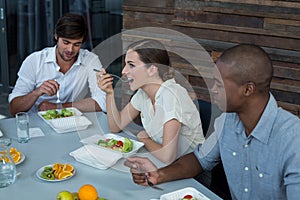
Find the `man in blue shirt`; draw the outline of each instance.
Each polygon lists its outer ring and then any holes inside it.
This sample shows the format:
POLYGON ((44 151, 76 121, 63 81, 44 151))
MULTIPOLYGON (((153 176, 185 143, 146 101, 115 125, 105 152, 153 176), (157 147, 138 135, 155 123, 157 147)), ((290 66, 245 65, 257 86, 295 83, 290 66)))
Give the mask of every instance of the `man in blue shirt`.
POLYGON ((260 48, 254 45, 243 44, 231 48, 225 51, 218 60, 213 74, 214 84, 212 91, 214 103, 225 112, 215 122, 214 131, 204 144, 197 147, 194 152, 182 157, 171 165, 159 169, 146 158, 128 158, 125 164, 130 167, 135 184, 147 185, 144 175, 148 176, 150 181, 155 184, 185 178, 190 178, 206 170, 211 170, 221 159, 223 164, 231 194, 233 199, 299 199, 300 189, 300 122, 299 118, 278 107, 276 101, 270 92, 270 87, 273 71, 272 63, 268 55, 260 48))

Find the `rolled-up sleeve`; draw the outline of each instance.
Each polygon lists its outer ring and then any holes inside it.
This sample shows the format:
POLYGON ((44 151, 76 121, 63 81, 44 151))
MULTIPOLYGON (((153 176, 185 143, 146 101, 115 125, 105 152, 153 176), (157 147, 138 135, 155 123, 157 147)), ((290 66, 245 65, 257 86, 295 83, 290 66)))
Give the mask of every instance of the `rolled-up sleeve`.
POLYGON ((214 166, 218 164, 220 160, 220 152, 218 142, 218 138, 216 133, 214 133, 209 136, 209 138, 202 144, 200 144, 195 148, 194 153, 198 160, 204 170, 212 170, 214 166))
POLYGON ((36 80, 35 75, 37 64, 36 59, 37 61, 36 54, 34 53, 30 55, 23 61, 23 62, 18 73, 18 78, 16 83, 12 91, 12 93, 10 93, 8 99, 9 103, 15 98, 21 96, 23 96, 31 92, 35 87, 35 82, 36 80))
POLYGON ((226 116, 227 115, 223 114, 215 120, 214 125, 214 129, 215 131, 207 138, 203 144, 200 144, 195 148, 194 153, 201 165, 204 170, 212 170, 214 166, 216 166, 220 161, 220 155, 221 155, 220 151, 220 147, 219 143, 222 136, 223 128, 226 116))

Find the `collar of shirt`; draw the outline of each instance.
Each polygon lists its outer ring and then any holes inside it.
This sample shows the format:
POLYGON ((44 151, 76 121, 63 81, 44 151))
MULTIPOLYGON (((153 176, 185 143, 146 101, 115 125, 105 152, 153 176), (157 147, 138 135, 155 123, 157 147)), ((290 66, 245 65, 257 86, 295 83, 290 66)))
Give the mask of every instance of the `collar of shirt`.
MULTIPOLYGON (((55 63, 58 68, 57 70, 59 70, 59 66, 57 65, 56 58, 56 47, 58 46, 53 46, 55 47, 51 47, 51 49, 49 49, 48 53, 45 60, 46 63, 51 62, 55 63)), ((78 65, 78 66, 82 64, 83 56, 83 51, 84 50, 80 49, 79 54, 77 59, 73 65, 74 66, 78 65)))
MULTIPOLYGON (((256 138, 259 141, 265 144, 267 144, 272 130, 273 124, 276 118, 277 114, 277 108, 278 108, 276 100, 274 98, 270 92, 270 97, 267 105, 259 121, 254 129, 251 133, 250 137, 256 138)), ((242 129, 244 130, 243 123, 242 125, 241 120, 238 124, 238 126, 236 129, 236 133, 239 134, 245 134, 243 133, 245 132, 240 130, 242 129)))
POLYGON ((175 84, 176 83, 174 78, 164 81, 158 90, 155 96, 156 101, 157 100, 162 92, 163 92, 165 88, 167 88, 171 85, 175 84))

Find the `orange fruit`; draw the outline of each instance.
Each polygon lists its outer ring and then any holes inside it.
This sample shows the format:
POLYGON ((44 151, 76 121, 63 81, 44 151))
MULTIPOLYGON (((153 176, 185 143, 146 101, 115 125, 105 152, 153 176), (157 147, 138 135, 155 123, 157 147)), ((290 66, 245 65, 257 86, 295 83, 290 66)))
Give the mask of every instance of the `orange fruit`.
POLYGON ((71 172, 67 171, 61 171, 63 172, 59 173, 58 178, 59 180, 64 179, 73 175, 71 172))
POLYGON ((62 169, 64 165, 60 163, 55 163, 53 166, 53 170, 57 170, 61 168, 62 169))
POLYGON ((65 171, 73 172, 74 169, 73 166, 67 163, 66 163, 63 168, 62 170, 65 171))
POLYGON ((20 152, 16 152, 16 153, 11 154, 12 160, 13 158, 14 163, 17 163, 21 158, 21 153, 20 152))
POLYGON ((21 158, 21 152, 19 151, 15 148, 11 147, 9 152, 14 162, 17 163, 21 158))
POLYGON ((98 194, 96 188, 92 185, 88 184, 84 184, 86 185, 81 186, 78 192, 79 199, 82 200, 96 200, 98 198, 98 194))
POLYGON ((53 166, 54 173, 53 171, 53 173, 55 178, 58 178, 60 173, 64 170, 62 170, 63 168, 63 164, 57 163, 56 162, 53 166))
POLYGON ((9 157, 5 156, 1 156, 0 159, 1 163, 2 161, 6 162, 9 162, 10 161, 9 157))
POLYGON ((18 152, 19 151, 15 148, 11 147, 10 150, 10 154, 13 154, 18 152))

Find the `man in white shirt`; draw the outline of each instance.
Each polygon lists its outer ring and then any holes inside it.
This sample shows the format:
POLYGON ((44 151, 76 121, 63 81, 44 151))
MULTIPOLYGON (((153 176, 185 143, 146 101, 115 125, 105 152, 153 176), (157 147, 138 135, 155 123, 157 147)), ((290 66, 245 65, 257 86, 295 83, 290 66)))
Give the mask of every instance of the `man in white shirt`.
POLYGON ((64 107, 75 107, 84 112, 97 111, 105 110, 105 93, 97 87, 97 81, 95 73, 92 69, 101 69, 102 67, 98 56, 91 52, 81 49, 81 47, 87 36, 87 27, 84 18, 80 15, 72 13, 67 13, 59 19, 56 25, 54 37, 56 42, 56 46, 43 49, 28 56, 24 61, 18 73, 19 77, 13 90, 9 97, 10 111, 13 116, 18 112, 25 111, 35 112, 64 107), (58 98, 61 103, 58 103, 58 98))

